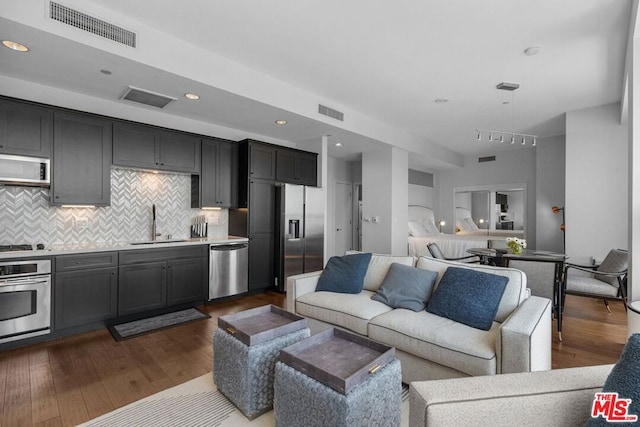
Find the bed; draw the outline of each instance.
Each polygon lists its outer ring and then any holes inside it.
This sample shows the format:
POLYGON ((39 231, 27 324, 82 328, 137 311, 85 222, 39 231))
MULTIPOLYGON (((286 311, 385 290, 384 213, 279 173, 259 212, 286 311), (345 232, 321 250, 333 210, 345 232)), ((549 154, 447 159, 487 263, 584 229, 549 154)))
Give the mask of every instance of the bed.
POLYGON ((428 207, 416 205, 409 205, 408 210, 408 231, 409 235, 408 240, 408 249, 409 255, 416 256, 430 256, 427 246, 430 243, 437 243, 443 253, 447 257, 461 257, 469 255, 467 251, 469 248, 504 247, 506 237, 518 237, 512 232, 509 234, 492 235, 487 235, 487 230, 480 230, 484 233, 478 235, 470 234, 450 234, 440 233, 435 222, 435 217, 432 209, 428 207))

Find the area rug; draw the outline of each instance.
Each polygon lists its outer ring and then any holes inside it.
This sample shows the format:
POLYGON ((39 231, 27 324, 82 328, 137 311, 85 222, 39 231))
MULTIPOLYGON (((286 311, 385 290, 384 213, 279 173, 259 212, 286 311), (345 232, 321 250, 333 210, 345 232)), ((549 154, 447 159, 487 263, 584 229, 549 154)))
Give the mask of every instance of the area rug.
MULTIPOLYGON (((229 401, 222 394, 218 392, 214 383, 212 373, 208 373, 193 380, 132 403, 81 425, 83 427, 113 427, 146 426, 161 427, 194 426, 229 427, 271 427, 275 424, 272 410, 250 421, 229 401)), ((409 395, 408 386, 403 386, 401 417, 401 427, 407 427, 409 414, 409 395)))
POLYGON ((114 338, 118 341, 131 338, 175 326, 203 319, 210 318, 210 315, 206 314, 195 308, 191 308, 174 312, 134 321, 111 326, 107 327, 114 338))

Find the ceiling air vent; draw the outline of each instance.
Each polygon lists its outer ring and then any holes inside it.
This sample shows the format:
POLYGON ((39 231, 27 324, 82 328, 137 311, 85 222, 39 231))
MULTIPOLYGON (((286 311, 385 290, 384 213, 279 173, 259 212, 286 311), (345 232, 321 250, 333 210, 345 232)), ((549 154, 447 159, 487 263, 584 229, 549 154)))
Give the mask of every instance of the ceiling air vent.
POLYGON ((319 105, 319 113, 332 118, 340 121, 344 121, 344 113, 341 112, 320 104, 319 105))
POLYGON ((489 162, 494 161, 496 160, 496 156, 494 154, 493 156, 479 157, 478 160, 479 163, 485 162, 489 162))
POLYGON ((176 98, 161 94, 137 88, 132 86, 129 86, 120 98, 126 100, 143 104, 159 108, 163 108, 171 102, 177 100, 176 98))
POLYGON ((136 46, 136 33, 94 17, 70 8, 61 4, 51 1, 49 4, 49 17, 54 20, 94 34, 107 39, 135 48, 136 46))

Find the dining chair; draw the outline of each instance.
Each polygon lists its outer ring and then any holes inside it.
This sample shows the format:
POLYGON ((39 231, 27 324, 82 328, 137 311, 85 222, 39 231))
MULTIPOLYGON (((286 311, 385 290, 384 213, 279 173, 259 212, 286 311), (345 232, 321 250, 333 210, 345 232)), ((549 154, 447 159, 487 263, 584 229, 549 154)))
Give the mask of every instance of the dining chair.
POLYGON ((475 255, 469 255, 469 256, 450 258, 452 257, 445 257, 443 253, 435 241, 427 244, 427 247, 430 253, 433 258, 451 261, 454 261, 470 263, 479 263, 480 259, 475 255))
MULTIPOLYGON (((614 299, 623 301, 625 310, 626 310, 627 291, 628 251, 620 249, 612 249, 600 264, 586 266, 568 263, 565 264, 561 293, 560 312, 563 308, 566 294, 602 299, 608 311, 611 312, 608 300, 614 299)), ((562 322, 562 316, 559 316, 558 332, 561 332, 562 322)))

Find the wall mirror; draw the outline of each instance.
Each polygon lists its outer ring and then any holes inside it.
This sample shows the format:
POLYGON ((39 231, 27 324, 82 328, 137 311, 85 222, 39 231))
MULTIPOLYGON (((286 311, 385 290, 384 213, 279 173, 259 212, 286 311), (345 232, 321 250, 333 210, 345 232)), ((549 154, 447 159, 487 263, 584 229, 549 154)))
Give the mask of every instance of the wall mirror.
POLYGON ((497 230, 526 230, 526 184, 505 184, 501 185, 454 187, 454 210, 456 217, 470 213, 472 219, 480 229, 497 230))

